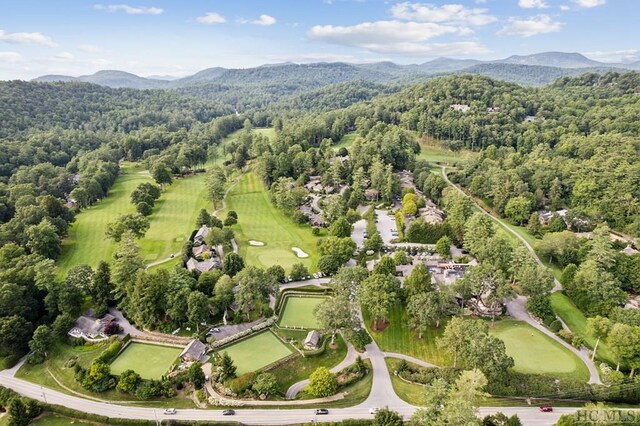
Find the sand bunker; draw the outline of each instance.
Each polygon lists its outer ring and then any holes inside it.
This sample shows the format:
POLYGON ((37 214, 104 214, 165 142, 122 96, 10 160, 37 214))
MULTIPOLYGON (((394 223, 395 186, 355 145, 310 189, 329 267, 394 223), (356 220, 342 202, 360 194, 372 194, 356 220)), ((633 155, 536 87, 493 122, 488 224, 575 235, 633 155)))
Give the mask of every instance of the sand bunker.
POLYGON ((301 249, 297 247, 292 247, 292 249, 296 254, 298 258, 305 258, 309 257, 309 255, 301 249))
POLYGON ((263 246, 265 245, 264 242, 253 240, 249 240, 248 242, 250 246, 263 246))

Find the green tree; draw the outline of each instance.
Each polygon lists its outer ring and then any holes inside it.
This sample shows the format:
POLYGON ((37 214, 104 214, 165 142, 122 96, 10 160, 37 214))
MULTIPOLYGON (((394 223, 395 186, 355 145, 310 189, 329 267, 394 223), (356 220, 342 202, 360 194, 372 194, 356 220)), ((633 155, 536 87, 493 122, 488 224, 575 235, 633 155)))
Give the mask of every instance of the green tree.
POLYGON ((318 241, 318 248, 321 255, 331 255, 340 260, 340 265, 346 262, 351 258, 353 253, 356 249, 356 245, 350 237, 341 238, 330 236, 318 241))
POLYGON ((213 166, 206 171, 205 184, 208 199, 212 201, 214 210, 216 210, 219 202, 223 200, 225 192, 226 177, 223 169, 218 166, 213 166))
POLYGON ((435 287, 432 282, 432 278, 430 272, 424 263, 420 263, 415 266, 411 273, 405 280, 404 287, 409 294, 416 294, 434 291, 435 287))
POLYGON ((387 255, 385 255, 380 258, 379 262, 374 265, 373 274, 386 274, 390 275, 395 276, 396 272, 396 264, 393 258, 387 255))
POLYGON ((284 281, 285 277, 285 272, 284 268, 280 265, 275 264, 269 267, 266 271, 267 274, 272 277, 275 281, 280 282, 284 281))
POLYGON ((266 397, 277 392, 277 380, 274 374, 270 373, 262 373, 257 376, 255 381, 252 386, 253 390, 260 395, 265 395, 266 397))
POLYGON ((478 212, 472 215, 465 224, 464 233, 464 247, 471 253, 481 259, 484 255, 487 248, 489 240, 495 235, 495 229, 491 219, 481 212, 478 212))
POLYGON ((310 274, 309 273, 309 272, 305 265, 301 263, 297 263, 293 265, 291 270, 290 275, 293 281, 297 281, 303 279, 310 274))
POLYGON ((27 350, 30 337, 33 329, 31 323, 27 321, 21 316, 13 315, 14 316, 2 317, 0 319, 0 351, 4 356, 9 355, 21 355, 27 350))
POLYGON ((410 296, 406 310, 409 317, 409 325, 418 332, 418 339, 422 339, 423 333, 439 319, 439 312, 437 302, 433 300, 438 296, 433 292, 430 293, 418 293, 410 296))
POLYGON ((118 383, 116 389, 121 392, 133 395, 141 381, 141 376, 132 370, 127 370, 122 372, 118 379, 118 383))
POLYGON ((587 319, 587 331, 592 337, 596 338, 596 342, 594 346, 592 355, 591 360, 593 361, 595 358, 597 353, 597 349, 601 339, 605 339, 608 335, 611 329, 611 323, 609 319, 605 317, 599 316, 594 317, 587 319))
POLYGON ((527 197, 523 196, 517 196, 510 199, 507 203, 505 207, 505 213, 507 217, 517 224, 521 225, 529 219, 531 211, 533 208, 533 204, 531 199, 527 197))
POLYGON ((100 317, 107 312, 112 290, 110 267, 108 263, 104 261, 100 261, 96 269, 91 278, 88 292, 94 304, 94 312, 97 317, 100 317))
POLYGON ((239 273, 244 267, 244 259, 239 255, 235 253, 230 253, 225 256, 222 265, 222 271, 227 275, 232 277, 239 273))
POLYGON ((190 383, 197 389, 201 389, 205 382, 205 375, 200 362, 195 362, 190 365, 187 371, 187 376, 190 383))
POLYGON ((367 240, 365 240, 364 244, 364 248, 367 250, 379 251, 383 246, 384 242, 382 238, 379 233, 379 232, 376 231, 371 234, 367 240))
POLYGON ((336 393, 338 387, 338 383, 335 374, 331 373, 327 367, 319 367, 309 376, 309 383, 307 387, 309 393, 316 397, 327 397, 336 393))
POLYGON ((189 322, 196 325, 198 332, 200 324, 205 322, 208 320, 210 312, 209 309, 209 303, 208 299, 206 295, 198 291, 195 291, 189 294, 187 303, 188 307, 188 312, 187 314, 189 322))
POLYGON ((145 202, 141 202, 137 204, 136 205, 136 212, 143 216, 150 216, 152 213, 152 206, 145 202))
POLYGON ((352 301, 344 294, 338 294, 331 298, 325 298, 322 303, 316 306, 314 310, 314 315, 323 329, 329 331, 332 335, 330 344, 334 345, 335 336, 340 330, 354 328, 358 323, 357 311, 352 301))
POLYGON ((363 281, 358 293, 358 299, 363 309, 367 310, 375 321, 373 329, 377 329, 378 321, 386 319, 390 310, 397 301, 400 288, 398 280, 394 276, 386 275, 374 274, 363 281))
POLYGON ((196 220, 196 227, 199 228, 206 225, 207 226, 211 226, 211 216, 206 209, 201 209, 196 220))
POLYGON ((29 343, 29 347, 31 351, 28 360, 30 363, 37 364, 43 362, 47 356, 48 350, 53 342, 53 335, 51 329, 46 325, 40 325, 35 330, 29 343))
POLYGON ((377 411, 374 417, 373 424, 375 426, 403 426, 404 422, 402 416, 397 412, 385 407, 377 411))
POLYGON ((134 237, 130 233, 126 233, 123 237, 122 241, 118 245, 114 253, 113 273, 112 277, 114 286, 114 298, 126 309, 129 303, 129 296, 133 294, 134 286, 138 271, 144 269, 144 264, 140 255, 140 247, 135 244, 134 237))
POLYGON ((151 173, 153 180, 159 185, 163 188, 167 185, 171 185, 172 181, 170 170, 163 164, 158 164, 152 168, 151 173))
POLYGON ((108 223, 105 233, 106 237, 111 239, 116 242, 120 242, 124 234, 128 232, 135 238, 143 238, 150 226, 149 219, 139 213, 137 214, 124 214, 118 217, 115 221, 108 223))
POLYGON ((56 259, 59 255, 61 251, 61 241, 56 227, 54 226, 49 218, 45 218, 37 225, 32 225, 28 227, 26 231, 27 241, 27 247, 34 253, 52 259, 56 259))
POLYGON ((438 240, 435 247, 435 252, 440 255, 446 259, 451 257, 451 247, 453 243, 449 237, 445 235, 438 240))
POLYGON ((220 379, 222 383, 228 380, 236 377, 236 372, 237 368, 234 363, 230 356, 229 356, 227 352, 224 352, 221 359, 220 366, 220 379))
POLYGON ((621 363, 631 366, 631 378, 638 363, 638 357, 640 357, 640 353, 638 349, 640 346, 640 327, 617 323, 612 326, 608 339, 608 344, 616 359, 617 363, 616 371, 619 371, 621 363))
POLYGON ((340 238, 346 238, 351 236, 351 225, 345 216, 341 216, 333 222, 329 228, 329 236, 332 236, 340 238))

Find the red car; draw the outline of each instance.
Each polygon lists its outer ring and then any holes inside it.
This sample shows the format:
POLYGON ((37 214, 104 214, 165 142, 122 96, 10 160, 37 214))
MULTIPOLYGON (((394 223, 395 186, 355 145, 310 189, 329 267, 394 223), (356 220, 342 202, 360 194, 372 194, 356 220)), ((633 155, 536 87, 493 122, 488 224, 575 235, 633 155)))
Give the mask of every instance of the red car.
POLYGON ((554 409, 550 406, 540 406, 539 408, 541 412, 552 412, 553 410, 554 409))

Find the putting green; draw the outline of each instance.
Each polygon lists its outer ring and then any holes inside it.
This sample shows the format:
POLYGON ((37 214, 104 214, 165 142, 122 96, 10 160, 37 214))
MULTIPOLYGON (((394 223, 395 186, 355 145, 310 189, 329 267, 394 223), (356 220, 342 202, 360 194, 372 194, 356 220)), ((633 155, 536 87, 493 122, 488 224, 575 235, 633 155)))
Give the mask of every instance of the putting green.
POLYGON ((578 379, 587 380, 589 376, 587 368, 580 359, 560 344, 538 330, 523 322, 508 320, 498 322, 490 332, 505 342, 507 354, 513 358, 515 363, 514 370, 525 373, 556 375, 568 375, 578 379))
POLYGON ((309 297, 287 296, 280 317, 280 325, 283 327, 301 327, 309 329, 315 329, 320 327, 320 325, 314 314, 314 308, 324 301, 325 297, 309 297))
POLYGON ((133 342, 128 345, 125 349, 110 365, 112 374, 116 376, 127 370, 132 370, 139 374, 143 379, 159 379, 166 374, 171 366, 183 350, 176 347, 171 347, 133 342))
POLYGON ((255 371, 287 356, 292 353, 288 346, 281 341, 270 331, 266 331, 219 350, 219 353, 227 353, 231 358, 237 368, 236 374, 239 376, 245 373, 255 371))
MULTIPOLYGON (((245 259, 246 264, 267 268, 275 264, 281 265, 288 272, 295 263, 303 263, 307 268, 314 269, 319 256, 316 244, 317 237, 313 235, 310 225, 300 225, 295 223, 271 203, 268 192, 263 183, 255 173, 248 173, 240 178, 236 186, 231 190, 226 199, 227 209, 236 211, 239 217, 238 224, 233 226, 237 241, 240 247, 239 252, 245 259), (291 247, 298 247, 309 254, 309 258, 298 258, 291 247), (265 242, 265 246, 249 246, 249 240, 265 242)), ((223 212, 217 216, 226 217, 223 212)))

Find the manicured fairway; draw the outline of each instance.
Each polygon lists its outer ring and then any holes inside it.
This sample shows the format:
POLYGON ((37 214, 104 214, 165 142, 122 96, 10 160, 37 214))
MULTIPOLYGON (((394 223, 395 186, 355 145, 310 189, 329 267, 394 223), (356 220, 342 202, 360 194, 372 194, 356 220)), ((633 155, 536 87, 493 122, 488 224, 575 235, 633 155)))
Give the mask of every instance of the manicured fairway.
POLYGON ((270 331, 266 331, 219 350, 220 353, 226 353, 230 356, 237 368, 236 375, 241 375, 245 373, 255 371, 289 355, 293 352, 270 331))
POLYGON ((145 263, 149 263, 169 257, 173 253, 178 253, 195 226, 196 219, 200 210, 204 208, 211 208, 211 204, 205 200, 204 172, 194 176, 177 179, 165 190, 157 201, 150 219, 150 227, 145 236, 140 242, 145 263))
POLYGON ((325 299, 322 297, 308 297, 288 296, 286 300, 280 316, 280 325, 283 327, 292 327, 317 328, 320 326, 314 314, 314 309, 325 299))
POLYGON ((144 379, 159 379, 168 372, 169 368, 178 357, 183 350, 179 348, 133 342, 113 361, 114 362, 110 365, 112 374, 118 375, 125 371, 130 369, 135 371, 144 379))
MULTIPOLYGON (((298 225, 276 208, 271 202, 267 191, 263 183, 254 173, 250 172, 240 177, 238 183, 229 193, 226 200, 228 210, 235 210, 238 214, 238 224, 233 227, 240 248, 239 252, 245 259, 247 264, 266 268, 274 264, 279 264, 288 272, 293 264, 301 262, 311 269, 315 268, 319 256, 316 246, 317 238, 313 236, 311 227, 307 225, 298 225), (298 258, 291 247, 298 247, 308 254, 309 258, 298 258), (255 240, 265 242, 265 246, 249 246, 248 240, 255 240)), ((225 217, 226 213, 221 212, 220 216, 225 217)))
POLYGON ((88 264, 95 268, 101 259, 110 261, 114 247, 105 237, 106 225, 122 214, 135 212, 135 208, 130 201, 130 193, 142 182, 152 182, 148 172, 140 166, 132 163, 123 163, 121 167, 120 175, 110 190, 108 196, 93 206, 77 215, 75 221, 70 228, 68 237, 63 241, 62 252, 57 264, 63 272, 78 264, 88 264))
POLYGON ((489 332, 505 342, 507 354, 513 358, 515 363, 514 370, 524 373, 570 376, 575 379, 588 380, 589 376, 587 368, 581 360, 567 349, 538 330, 523 322, 509 320, 505 320, 498 323, 489 332))

